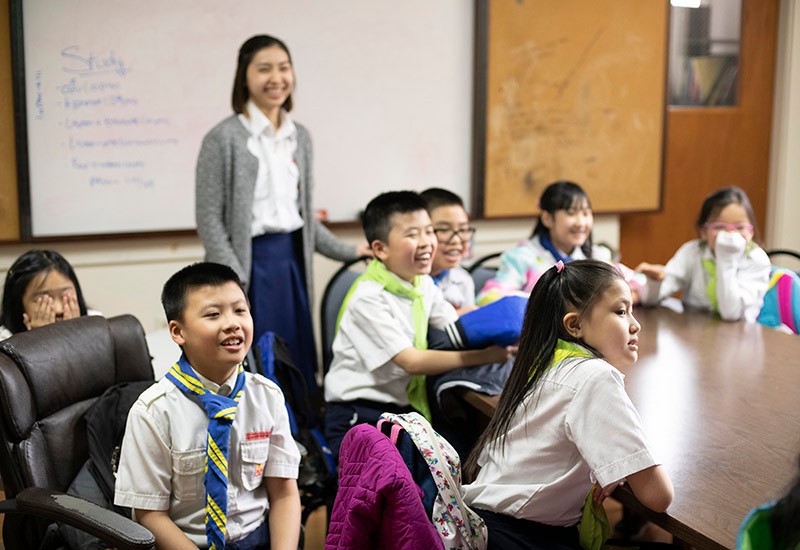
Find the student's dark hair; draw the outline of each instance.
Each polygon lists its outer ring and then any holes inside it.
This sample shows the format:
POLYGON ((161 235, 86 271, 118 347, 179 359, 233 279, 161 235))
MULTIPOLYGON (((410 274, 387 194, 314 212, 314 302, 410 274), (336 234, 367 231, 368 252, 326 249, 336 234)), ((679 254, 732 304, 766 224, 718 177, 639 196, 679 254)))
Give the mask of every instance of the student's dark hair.
MULTIPOLYGON (((541 212, 547 212, 554 217, 557 210, 569 210, 570 208, 586 206, 591 210, 591 203, 587 193, 578 184, 571 181, 560 180, 549 184, 540 197, 539 206, 541 212)), ((542 223, 540 214, 530 238, 544 234, 549 237, 549 229, 542 223)), ((586 258, 592 258, 592 232, 580 248, 586 258)))
POLYGON ((430 188, 421 192, 420 195, 426 203, 428 211, 431 212, 437 208, 444 206, 459 206, 464 209, 463 199, 456 194, 448 190, 440 188, 430 188))
MULTIPOLYGON (((246 104, 249 98, 249 91, 247 85, 247 69, 257 52, 268 47, 276 46, 285 51, 289 59, 290 64, 294 65, 288 48, 284 42, 277 38, 269 35, 257 35, 250 38, 243 43, 238 52, 237 65, 234 81, 232 95, 232 107, 235 113, 239 114, 243 113, 246 104)), ((287 112, 292 111, 293 103, 291 93, 287 98, 282 106, 287 112)))
POLYGON ((362 215, 362 223, 368 243, 378 240, 386 242, 393 225, 392 217, 396 214, 403 214, 422 210, 427 211, 426 203, 418 193, 413 191, 390 191, 379 195, 369 202, 362 215))
POLYGON ((707 196, 702 204, 700 212, 696 221, 696 228, 698 232, 702 229, 704 224, 717 215, 727 206, 731 204, 740 204, 744 209, 750 222, 754 228, 754 239, 757 240, 758 234, 758 230, 753 209, 750 201, 745 191, 737 186, 730 186, 716 190, 707 196))
POLYGON ((187 296, 190 291, 200 287, 209 286, 222 286, 230 282, 234 282, 244 291, 242 283, 236 272, 227 265, 209 262, 200 262, 186 266, 171 276, 164 285, 161 297, 161 301, 168 321, 176 320, 180 321, 184 310, 187 304, 187 296))
POLYGON ((35 249, 27 252, 18 257, 9 269, 5 280, 0 318, 0 323, 14 334, 28 330, 23 323, 24 306, 22 300, 27 287, 34 278, 41 273, 56 271, 71 280, 75 288, 80 315, 86 315, 87 309, 79 282, 73 268, 65 258, 56 251, 35 249))
POLYGON ((773 548, 788 549, 792 549, 797 548, 800 543, 800 475, 797 476, 792 486, 788 491, 774 506, 770 515, 770 521, 773 543, 773 548))
POLYGON ((581 320, 589 315, 594 305, 615 281, 624 280, 618 270, 608 263, 595 260, 575 260, 564 265, 561 272, 554 266, 544 273, 533 289, 527 305, 518 351, 511 373, 499 400, 498 406, 489 424, 482 434, 469 457, 465 467, 468 476, 473 477, 477 472, 477 460, 481 450, 489 446, 502 449, 512 419, 518 414, 526 397, 536 389, 553 358, 558 339, 579 343, 600 358, 600 353, 570 335, 564 327, 563 319, 568 312, 576 310, 581 320))

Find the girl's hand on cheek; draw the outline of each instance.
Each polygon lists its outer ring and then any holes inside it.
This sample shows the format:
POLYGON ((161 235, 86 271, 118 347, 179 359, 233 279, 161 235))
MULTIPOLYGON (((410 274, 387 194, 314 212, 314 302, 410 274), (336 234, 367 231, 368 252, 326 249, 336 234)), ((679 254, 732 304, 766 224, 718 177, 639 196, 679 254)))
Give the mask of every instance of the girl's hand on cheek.
POLYGON ((52 306, 53 304, 53 299, 49 296, 45 295, 38 298, 37 301, 37 308, 30 317, 27 313, 23 313, 23 322, 27 329, 29 330, 50 324, 55 323, 55 312, 52 306))
POLYGON ((80 316, 80 309, 78 305, 77 300, 75 296, 71 294, 67 294, 62 297, 63 303, 63 320, 66 320, 76 318, 80 316))

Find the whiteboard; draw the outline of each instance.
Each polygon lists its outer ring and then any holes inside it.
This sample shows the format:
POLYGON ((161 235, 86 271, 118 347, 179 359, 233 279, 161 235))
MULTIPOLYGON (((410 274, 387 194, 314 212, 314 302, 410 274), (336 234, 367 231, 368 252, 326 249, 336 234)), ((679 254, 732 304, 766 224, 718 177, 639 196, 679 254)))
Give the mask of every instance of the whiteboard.
POLYGON ((291 50, 296 74, 294 119, 308 127, 314 143, 315 208, 325 210, 330 221, 352 221, 371 198, 383 190, 447 187, 469 202, 474 5, 464 0, 342 0, 271 0, 236 2, 201 0, 24 0, 22 11, 31 229, 34 237, 171 231, 194 228, 194 170, 201 141, 206 132, 231 113, 230 98, 238 47, 254 34, 272 34, 284 40, 291 50))

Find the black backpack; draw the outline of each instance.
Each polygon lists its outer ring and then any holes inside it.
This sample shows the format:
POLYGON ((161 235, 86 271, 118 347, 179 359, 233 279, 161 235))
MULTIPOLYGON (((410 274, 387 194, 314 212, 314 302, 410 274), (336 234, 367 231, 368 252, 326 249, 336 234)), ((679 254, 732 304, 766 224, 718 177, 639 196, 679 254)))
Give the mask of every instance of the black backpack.
POLYGON ((301 453, 301 459, 298 483, 303 508, 302 515, 302 524, 314 510, 331 502, 336 489, 336 465, 331 451, 320 429, 320 418, 319 409, 313 405, 309 398, 307 385, 304 375, 295 364, 286 342, 279 336, 271 332, 265 332, 253 348, 254 364, 248 366, 249 370, 259 373, 276 383, 281 389, 285 398, 291 431, 301 453))
MULTIPOLYGON (((67 494, 83 498, 105 508, 113 510, 126 517, 131 517, 131 509, 113 505, 114 495, 115 473, 130 408, 142 392, 152 385, 154 381, 142 381, 121 383, 108 388, 87 411, 84 416, 86 424, 87 441, 89 457, 67 490, 67 494)), ((57 530, 61 538, 74 550, 93 550, 107 547, 94 536, 65 525, 60 525, 57 530)))

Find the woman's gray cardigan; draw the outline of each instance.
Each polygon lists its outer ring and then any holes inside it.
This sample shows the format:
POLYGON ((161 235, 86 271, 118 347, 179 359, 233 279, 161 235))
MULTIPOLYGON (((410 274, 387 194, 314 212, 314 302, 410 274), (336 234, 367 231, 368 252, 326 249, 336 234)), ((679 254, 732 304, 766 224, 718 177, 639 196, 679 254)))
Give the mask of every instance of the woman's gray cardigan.
MULTIPOLYGON (((214 127, 203 140, 196 168, 196 220, 198 232, 206 250, 206 260, 232 266, 247 287, 250 279, 252 254, 251 231, 254 191, 259 161, 248 151, 247 144, 249 133, 235 114, 214 127)), ((303 256, 309 304, 313 303, 313 284, 312 255, 314 250, 332 259, 344 261, 354 258, 356 254, 355 247, 340 240, 315 219, 312 203, 313 184, 312 169, 313 154, 310 136, 306 128, 295 122, 297 130, 297 149, 294 157, 299 170, 299 212, 304 221, 302 230, 303 256)))

